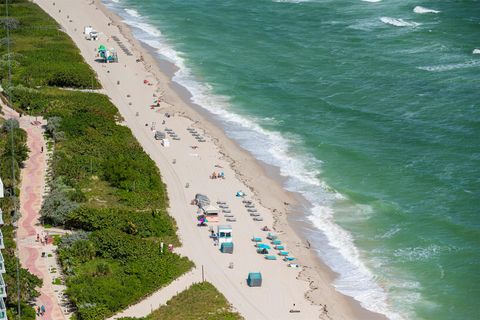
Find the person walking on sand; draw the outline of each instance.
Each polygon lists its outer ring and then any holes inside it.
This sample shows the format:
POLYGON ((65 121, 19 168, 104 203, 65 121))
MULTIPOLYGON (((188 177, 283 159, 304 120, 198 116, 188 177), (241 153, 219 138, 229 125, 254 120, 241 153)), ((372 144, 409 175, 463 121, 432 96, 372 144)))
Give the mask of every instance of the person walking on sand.
POLYGON ((43 304, 40 308, 40 312, 41 316, 45 316, 44 315, 46 311, 45 307, 43 304))

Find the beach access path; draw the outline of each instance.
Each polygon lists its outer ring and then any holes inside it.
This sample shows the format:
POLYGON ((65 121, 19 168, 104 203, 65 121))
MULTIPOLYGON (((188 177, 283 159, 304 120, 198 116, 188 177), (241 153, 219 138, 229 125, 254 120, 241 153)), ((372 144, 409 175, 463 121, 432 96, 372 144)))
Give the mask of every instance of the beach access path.
POLYGON ((189 272, 176 279, 167 286, 157 291, 148 297, 136 304, 129 307, 125 310, 108 319, 109 320, 117 319, 125 317, 135 317, 139 318, 148 316, 153 311, 159 308, 176 295, 181 292, 189 288, 192 284, 201 282, 201 271, 195 267, 189 272))
POLYGON ((54 244, 37 241, 37 235, 43 237, 48 230, 44 229, 39 222, 39 213, 42 203, 45 190, 45 183, 47 163, 47 149, 43 135, 44 131, 42 127, 45 123, 41 118, 27 116, 19 117, 17 112, 2 104, 3 117, 6 119, 13 118, 18 120, 21 128, 27 132, 27 144, 30 151, 24 167, 21 171, 20 198, 20 216, 17 231, 17 244, 21 266, 42 279, 44 285, 39 289, 40 295, 35 302, 37 306, 44 306, 46 311, 42 319, 69 319, 60 305, 60 297, 64 289, 62 285, 53 285, 54 275, 60 270, 55 257, 55 249, 54 244))
MULTIPOLYGON (((106 14, 98 3, 90 0, 34 0, 58 22, 79 48, 86 62, 94 69, 103 88, 123 117, 122 125, 128 126, 145 151, 156 162, 167 188, 170 207, 168 212, 175 218, 182 246, 178 251, 193 261, 198 269, 203 268, 205 280, 210 282, 220 291, 239 313, 247 319, 261 320, 266 319, 306 319, 311 320, 320 318, 349 319, 360 319, 351 304, 347 303, 344 297, 336 292, 329 282, 322 282, 320 289, 322 300, 315 306, 304 295, 310 288, 307 281, 298 280, 300 269, 291 268, 278 256, 276 261, 269 261, 256 252, 251 236, 260 236, 265 240, 266 232, 259 230, 264 226, 274 227, 273 211, 261 205, 252 193, 250 187, 243 183, 222 150, 215 144, 222 138, 210 136, 210 132, 203 132, 202 124, 180 115, 190 108, 173 88, 170 80, 166 74, 152 74, 149 70, 155 69, 141 61, 142 53, 137 50, 122 32, 126 27, 106 14), (210 238, 208 228, 197 226, 196 207, 190 204, 196 193, 206 194, 214 202, 226 201, 238 221, 232 223, 235 248, 233 254, 221 254, 210 238), (106 64, 96 61, 97 48, 101 44, 117 48, 119 62, 106 64), (263 217, 265 221, 254 221, 247 211, 241 199, 234 196, 238 190, 245 191, 263 217), (167 127, 177 133, 180 140, 171 140, 170 147, 163 147, 154 138, 155 129, 164 131, 167 127), (245 281, 249 272, 262 272, 263 282, 261 287, 248 287, 245 281), (100 33, 99 41, 88 41, 83 34, 84 27, 90 25, 100 33), (205 139, 204 143, 197 141, 186 129, 194 127, 205 139), (156 96, 165 93, 160 108, 150 108, 156 96), (226 179, 209 179, 212 172, 224 171, 226 179), (120 44, 134 54, 129 56, 119 49, 120 44), (319 303, 328 305, 328 316, 323 310, 319 303), (162 79, 158 85, 157 78, 162 79)), ((282 194, 271 192, 271 196, 261 201, 278 202, 284 208, 282 194)), ((148 304, 138 304, 142 315, 152 310, 148 304)), ((301 241, 296 240, 288 249, 302 246, 301 241)), ((263 172, 255 171, 248 174, 262 178, 263 172)), ((281 241, 293 236, 283 232, 280 236, 281 241)), ((240 161, 234 164, 237 171, 243 165, 240 161)), ((230 223, 221 215, 220 224, 230 223)), ((267 186, 267 190, 277 190, 273 184, 267 186)), ((375 319, 370 313, 363 319, 375 319)))

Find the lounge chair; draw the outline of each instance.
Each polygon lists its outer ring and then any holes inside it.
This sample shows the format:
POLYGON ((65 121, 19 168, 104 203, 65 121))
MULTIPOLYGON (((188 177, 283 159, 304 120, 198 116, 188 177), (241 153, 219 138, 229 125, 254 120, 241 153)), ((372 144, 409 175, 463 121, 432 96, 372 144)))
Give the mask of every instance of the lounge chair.
POLYGON ((283 250, 286 248, 282 245, 276 245, 274 248, 277 250, 283 250))
POLYGON ((264 256, 266 260, 277 260, 277 257, 273 255, 266 255, 264 256))
POLYGON ((250 208, 246 211, 249 212, 257 212, 257 209, 253 208, 250 208))
POLYGON ((235 216, 231 213, 228 213, 223 215, 226 217, 227 219, 227 217, 231 218, 235 216))
POLYGON ((271 243, 274 245, 281 245, 282 244, 280 240, 276 239, 278 240, 273 240, 271 243))
POLYGON ((232 222, 236 222, 236 218, 234 217, 229 217, 225 219, 227 220, 225 221, 232 222))
POLYGON ((256 221, 263 221, 263 218, 260 216, 256 217, 254 217, 253 220, 256 221))
POLYGON ((263 240, 259 237, 253 237, 251 240, 254 242, 260 242, 263 240))
POLYGON ((269 253, 267 249, 265 248, 257 248, 256 252, 259 254, 267 254, 269 253))
POLYGON ((267 239, 272 240, 276 240, 278 238, 277 235, 276 235, 272 233, 268 233, 267 238, 267 239))
POLYGON ((263 243, 257 243, 254 245, 258 248, 262 248, 269 249, 272 248, 268 245, 263 243))
POLYGON ((289 252, 285 251, 280 251, 278 254, 281 256, 288 256, 289 252))
POLYGON ((296 258, 287 256, 282 259, 287 262, 288 262, 296 260, 296 258))
POLYGON ((248 275, 247 281, 247 285, 250 287, 260 287, 262 284, 262 276, 260 272, 250 272, 248 275))

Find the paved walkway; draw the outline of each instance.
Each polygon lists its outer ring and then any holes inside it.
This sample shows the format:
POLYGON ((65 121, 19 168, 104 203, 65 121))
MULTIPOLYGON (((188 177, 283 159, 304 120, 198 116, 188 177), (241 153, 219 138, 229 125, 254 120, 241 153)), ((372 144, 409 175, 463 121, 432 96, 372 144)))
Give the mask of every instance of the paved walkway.
POLYGON ((169 285, 162 288, 143 300, 110 318, 108 320, 118 319, 124 317, 131 317, 138 318, 145 317, 155 310, 159 308, 174 296, 188 288, 193 284, 201 281, 201 271, 195 268, 191 271, 176 279, 169 285))
POLYGON ((42 202, 45 184, 45 179, 47 163, 46 147, 43 135, 42 120, 31 117, 24 116, 19 118, 17 113, 3 105, 2 109, 5 113, 4 118, 16 118, 20 122, 20 127, 26 131, 28 135, 27 144, 30 151, 29 156, 21 173, 20 198, 20 208, 21 216, 18 222, 17 239, 17 244, 19 251, 19 257, 21 265, 43 280, 43 286, 39 289, 40 295, 35 303, 39 306, 44 305, 47 313, 38 319, 54 320, 67 319, 63 312, 58 300, 57 293, 61 291, 61 287, 52 285, 53 277, 52 278, 53 268, 57 268, 53 253, 55 248, 52 244, 45 245, 37 241, 37 234, 42 235, 45 231, 39 223, 39 212, 42 202), (46 254, 42 258, 42 252, 46 254), (52 257, 47 256, 52 253, 52 257))

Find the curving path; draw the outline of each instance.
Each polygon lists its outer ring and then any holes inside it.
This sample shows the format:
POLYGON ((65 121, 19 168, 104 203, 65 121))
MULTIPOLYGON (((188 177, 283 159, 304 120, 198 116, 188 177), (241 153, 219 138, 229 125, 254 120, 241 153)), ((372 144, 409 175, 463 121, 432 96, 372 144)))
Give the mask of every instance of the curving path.
POLYGON ((53 266, 49 263, 52 259, 47 258, 48 254, 54 252, 54 247, 52 244, 44 245, 36 240, 37 234, 41 234, 45 231, 39 223, 39 212, 42 203, 45 184, 46 166, 46 147, 43 135, 42 121, 37 122, 36 118, 25 116, 21 117, 14 111, 3 105, 1 106, 4 113, 4 118, 16 118, 20 122, 20 127, 26 131, 28 136, 27 140, 27 144, 30 151, 29 156, 21 173, 20 198, 20 211, 21 215, 18 222, 17 237, 17 244, 19 251, 19 257, 21 265, 43 280, 43 284, 39 291, 40 295, 35 302, 39 306, 44 305, 47 313, 38 319, 55 320, 67 319, 60 306, 57 298, 56 291, 52 283, 53 279, 48 270, 53 266), (42 252, 45 252, 45 257, 42 257, 42 252), (44 152, 41 151, 43 146, 44 152))

